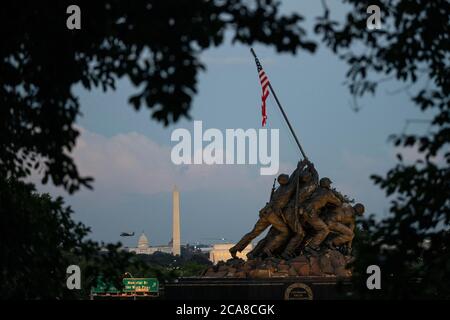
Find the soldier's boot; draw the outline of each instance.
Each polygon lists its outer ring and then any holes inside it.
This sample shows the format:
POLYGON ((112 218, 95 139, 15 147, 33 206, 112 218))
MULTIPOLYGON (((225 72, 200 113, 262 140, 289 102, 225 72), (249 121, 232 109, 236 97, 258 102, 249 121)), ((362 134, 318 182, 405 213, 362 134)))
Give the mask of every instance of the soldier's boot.
POLYGON ((287 260, 291 258, 295 255, 295 251, 303 240, 304 236, 304 234, 302 233, 297 233, 291 238, 282 255, 280 256, 284 257, 282 258, 287 260))
POLYGON ((283 252, 281 255, 281 258, 285 260, 289 260, 294 257, 294 254, 292 253, 283 252))
POLYGON ((234 258, 238 257, 236 256, 237 252, 241 252, 247 247, 249 243, 263 232, 270 224, 268 220, 264 218, 259 218, 252 230, 248 233, 244 235, 241 239, 236 245, 229 249, 229 251, 233 258, 234 258))
POLYGON ((237 246, 234 246, 230 248, 229 251, 232 257, 233 258, 237 258, 237 254, 238 250, 236 247, 237 246))
POLYGON ((269 258, 273 256, 273 254, 271 250, 270 249, 270 248, 265 247, 263 250, 263 251, 267 258, 269 258))
POLYGON ((251 260, 255 258, 255 254, 251 252, 248 252, 250 253, 246 253, 248 254, 246 255, 248 260, 251 260))

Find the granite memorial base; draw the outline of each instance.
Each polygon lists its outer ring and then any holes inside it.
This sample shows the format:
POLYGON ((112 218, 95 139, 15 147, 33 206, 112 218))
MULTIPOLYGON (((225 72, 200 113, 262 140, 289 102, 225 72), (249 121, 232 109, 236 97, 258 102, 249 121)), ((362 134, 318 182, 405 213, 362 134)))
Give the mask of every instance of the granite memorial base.
POLYGON ((163 299, 174 300, 325 300, 346 299, 351 291, 351 283, 350 278, 324 277, 322 276, 309 276, 307 277, 296 277, 257 279, 227 278, 207 278, 203 277, 193 278, 182 278, 173 283, 169 283, 164 286, 164 294, 163 299))

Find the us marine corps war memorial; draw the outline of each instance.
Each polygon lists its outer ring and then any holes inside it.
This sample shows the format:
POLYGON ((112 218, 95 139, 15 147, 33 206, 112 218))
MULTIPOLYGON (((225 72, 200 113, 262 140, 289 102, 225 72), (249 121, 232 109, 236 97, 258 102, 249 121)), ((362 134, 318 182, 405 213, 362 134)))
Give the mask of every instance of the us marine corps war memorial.
POLYGON ((244 235, 237 244, 230 248, 232 258, 225 262, 222 261, 204 271, 200 277, 188 279, 180 279, 178 283, 167 287, 169 296, 197 299, 274 299, 300 300, 345 298, 345 293, 351 290, 350 279, 352 272, 348 265, 353 260, 352 249, 356 217, 364 213, 364 206, 333 188, 331 178, 321 177, 313 164, 306 155, 271 85, 266 76, 258 59, 252 49, 256 61, 263 92, 263 126, 265 122, 265 101, 270 89, 303 157, 291 174, 280 174, 273 185, 269 200, 260 211, 253 229, 244 235), (242 251, 256 238, 267 230, 266 234, 247 255, 247 262, 237 257, 237 253, 242 251))

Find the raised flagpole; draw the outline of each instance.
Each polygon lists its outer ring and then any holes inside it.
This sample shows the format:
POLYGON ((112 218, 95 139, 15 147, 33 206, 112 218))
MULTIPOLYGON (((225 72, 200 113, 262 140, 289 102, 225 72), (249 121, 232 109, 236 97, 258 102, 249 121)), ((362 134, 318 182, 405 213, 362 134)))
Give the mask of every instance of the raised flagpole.
MULTIPOLYGON (((293 129, 285 112, 271 84, 270 79, 268 83, 269 87, 270 91, 271 91, 280 110, 292 134, 304 158, 304 159, 308 160, 308 158, 305 153, 293 129)), ((257 57, 255 52, 251 47, 251 52, 253 55, 255 59, 256 64, 258 65, 258 63, 261 65, 258 58, 257 57)))

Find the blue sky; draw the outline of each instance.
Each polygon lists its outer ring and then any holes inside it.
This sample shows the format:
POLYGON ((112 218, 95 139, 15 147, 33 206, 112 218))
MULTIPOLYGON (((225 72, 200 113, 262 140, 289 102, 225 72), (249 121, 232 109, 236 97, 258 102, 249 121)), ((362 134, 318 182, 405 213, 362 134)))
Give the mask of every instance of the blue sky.
MULTIPOLYGON (((80 87, 74 88, 80 99, 82 115, 76 122, 83 132, 74 155, 81 173, 94 175, 94 191, 84 190, 72 196, 48 186, 41 186, 39 190, 62 194, 75 211, 75 218, 92 227, 92 239, 107 241, 123 241, 125 245, 133 245, 137 239, 120 239, 120 231, 134 231, 138 234, 144 230, 152 244, 166 244, 171 238, 171 188, 177 183, 181 193, 181 222, 182 242, 205 242, 223 237, 234 242, 252 227, 257 218, 258 211, 267 201, 273 177, 260 177, 258 165, 176 167, 170 162, 171 132, 177 127, 193 129, 193 122, 185 120, 166 128, 150 119, 150 113, 146 108, 136 113, 127 102, 128 97, 137 91, 125 78, 118 82, 116 92, 86 91, 80 87)), ((255 45, 255 49, 310 159, 315 163, 320 175, 330 177, 338 189, 366 205, 367 213, 375 213, 380 216, 387 212, 389 204, 382 191, 369 180, 370 174, 386 172, 395 162, 395 149, 386 141, 389 134, 402 132, 405 119, 424 117, 412 106, 406 93, 391 93, 402 87, 402 83, 388 82, 379 88, 378 95, 366 97, 359 102, 363 109, 355 113, 350 106, 351 97, 344 84, 347 66, 322 45, 314 55, 302 52, 296 56, 278 54, 271 48, 255 45)), ((202 120, 204 128, 260 128, 260 88, 253 59, 247 46, 233 45, 228 41, 223 46, 203 52, 201 59, 208 69, 199 76, 198 94, 194 99, 191 112, 192 120, 202 120)), ((271 96, 268 105, 268 128, 280 128, 280 156, 282 171, 292 172, 299 157, 299 153, 271 96)), ((298 12, 306 16, 306 23, 310 36, 317 39, 311 31, 315 16, 321 13, 320 1, 283 1, 283 12, 298 12)), ((334 1, 330 7, 333 14, 342 15, 344 7, 334 1)), ((412 130, 423 130, 420 126, 412 130)))

